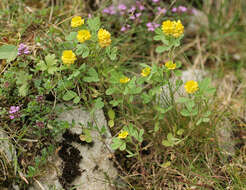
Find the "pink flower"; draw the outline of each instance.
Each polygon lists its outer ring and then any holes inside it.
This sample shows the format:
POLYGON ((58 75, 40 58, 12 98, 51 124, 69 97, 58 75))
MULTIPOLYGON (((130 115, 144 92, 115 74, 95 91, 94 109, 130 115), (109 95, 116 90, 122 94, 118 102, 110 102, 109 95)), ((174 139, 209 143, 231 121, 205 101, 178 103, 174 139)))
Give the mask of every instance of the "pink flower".
POLYGON ((125 11, 127 8, 125 4, 120 4, 119 3, 118 8, 120 11, 125 11))
POLYGON ((30 54, 30 52, 28 48, 24 43, 20 43, 19 45, 18 52, 18 56, 25 54, 25 55, 30 54))
POLYGON ((153 3, 155 3, 159 2, 159 0, 152 0, 153 3))
POLYGON ((172 12, 174 12, 174 13, 178 11, 178 10, 175 6, 173 9, 172 7, 172 12))
POLYGON ((167 11, 165 8, 157 7, 158 13, 159 14, 165 14, 167 11))
POLYGON ((123 32, 124 32, 130 29, 130 25, 126 24, 128 25, 123 26, 120 31, 123 32))
POLYGON ((187 10, 188 9, 184 6, 179 6, 178 9, 180 12, 186 12, 187 10))
POLYGON ((161 25, 153 22, 148 22, 146 25, 148 29, 148 31, 153 31, 158 27, 161 25))

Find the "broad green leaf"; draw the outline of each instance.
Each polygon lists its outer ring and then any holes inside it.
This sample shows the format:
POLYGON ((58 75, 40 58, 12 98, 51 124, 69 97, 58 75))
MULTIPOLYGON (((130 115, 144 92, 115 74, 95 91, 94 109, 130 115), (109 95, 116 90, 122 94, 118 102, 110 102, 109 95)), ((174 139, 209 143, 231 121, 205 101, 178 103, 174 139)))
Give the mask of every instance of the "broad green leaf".
POLYGON ((118 89, 114 88, 110 88, 106 90, 106 95, 111 95, 118 89))
POLYGON ((94 32, 98 31, 100 27, 101 23, 100 22, 100 18, 99 17, 95 17, 93 18, 89 18, 87 21, 88 26, 91 31, 94 32))
POLYGON ((114 120, 109 120, 108 124, 111 129, 114 125, 114 120))
POLYGON ((84 77, 83 80, 86 82, 98 82, 99 80, 98 75, 95 69, 94 68, 90 68, 87 73, 89 76, 84 77))
POLYGON ((177 135, 182 135, 184 133, 184 129, 180 129, 177 131, 177 135))
POLYGON ((70 34, 65 37, 65 40, 70 41, 77 39, 77 32, 70 32, 70 34))
POLYGON ((158 46, 156 49, 157 54, 158 53, 161 53, 165 51, 167 51, 171 48, 168 46, 158 46))
POLYGON ((114 120, 115 118, 115 113, 111 108, 108 112, 108 115, 111 120, 114 120))
POLYGON ((172 146, 170 147, 174 146, 174 143, 172 143, 166 140, 163 140, 162 142, 162 146, 163 145, 167 147, 169 147, 172 146))
POLYGON ((66 101, 72 100, 76 95, 77 97, 77 93, 73 92, 75 91, 70 90, 68 91, 67 91, 63 97, 63 100, 66 101))
POLYGON ((74 103, 77 104, 80 102, 80 97, 78 96, 76 96, 73 100, 74 103))
POLYGON ((126 143, 124 142, 120 145, 119 149, 122 151, 124 151, 126 148, 126 143))
POLYGON ((182 113, 180 114, 186 117, 191 115, 191 114, 188 110, 184 109, 182 109, 180 113, 182 113))
POLYGON ((17 57, 18 53, 18 48, 16 46, 12 45, 4 45, 0 47, 0 59, 6 59, 8 63, 9 62, 12 61, 17 57))
POLYGON ((100 109, 104 107, 104 104, 101 97, 100 97, 96 99, 95 103, 95 107, 96 109, 100 109))
POLYGON ((185 103, 189 101, 190 101, 190 99, 185 97, 181 97, 177 99, 177 103, 185 103))

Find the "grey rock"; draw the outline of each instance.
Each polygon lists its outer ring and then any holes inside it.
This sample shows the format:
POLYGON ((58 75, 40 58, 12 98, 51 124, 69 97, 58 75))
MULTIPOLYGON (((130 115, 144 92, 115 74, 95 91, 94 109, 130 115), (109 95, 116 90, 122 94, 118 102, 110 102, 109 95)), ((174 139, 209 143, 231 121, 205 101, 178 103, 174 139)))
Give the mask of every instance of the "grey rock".
MULTIPOLYGON (((186 95, 184 87, 185 83, 190 80, 200 81, 201 80, 207 75, 207 72, 203 70, 195 69, 191 69, 191 68, 184 71, 182 71, 182 74, 180 78, 178 77, 173 77, 170 79, 171 87, 172 91, 175 91, 174 95, 174 98, 177 99, 182 96, 184 96, 186 95), (176 83, 178 80, 178 79, 182 80, 183 84, 182 84, 176 92, 175 90, 176 88, 176 83)), ((164 85, 162 88, 162 91, 160 95, 160 103, 165 105, 166 104, 171 101, 171 97, 170 92, 168 85, 164 85)))
MULTIPOLYGON (((117 178, 118 174, 117 169, 114 167, 112 161, 108 160, 112 152, 109 146, 112 138, 109 130, 107 124, 104 114, 102 110, 96 110, 93 116, 87 111, 83 108, 78 106, 72 106, 72 109, 65 111, 59 116, 59 120, 66 121, 70 123, 75 122, 75 126, 69 129, 71 133, 78 134, 78 135, 82 134, 83 128, 88 128, 88 123, 92 123, 93 126, 97 126, 100 130, 103 126, 106 128, 106 132, 102 137, 97 130, 91 130, 91 134, 93 142, 94 143, 92 147, 89 147, 76 142, 69 143, 74 147, 79 150, 80 154, 82 158, 79 164, 80 171, 82 171, 80 176, 77 176, 70 186, 76 186, 76 190, 86 190, 84 189, 93 190, 111 190, 115 189, 114 185, 110 184, 117 178)), ((40 185, 43 186, 43 190, 48 190, 48 186, 54 185, 57 189, 61 189, 61 184, 59 183, 58 178, 62 173, 62 169, 63 165, 61 159, 55 159, 54 162, 57 168, 49 168, 42 178, 38 179, 39 185, 36 181, 34 189, 29 190, 40 189, 40 185)), ((62 137, 57 138, 59 141, 64 140, 62 137)), ((66 107, 66 105, 62 104, 61 107, 66 107)))
POLYGON ((194 35, 198 33, 200 29, 204 27, 205 28, 207 28, 209 25, 209 23, 207 15, 203 12, 199 10, 195 9, 192 10, 193 14, 194 15, 190 16, 189 20, 189 24, 186 30, 186 34, 189 35, 194 35))
POLYGON ((2 130, 0 130, 0 158, 3 157, 7 160, 6 161, 10 162, 14 160, 15 157, 16 159, 16 152, 15 148, 11 142, 9 140, 9 136, 2 130))
POLYGON ((235 155, 235 142, 232 138, 232 125, 230 121, 226 118, 225 117, 221 119, 219 123, 216 127, 216 133, 218 144, 220 150, 224 155, 228 155, 233 156, 235 155))

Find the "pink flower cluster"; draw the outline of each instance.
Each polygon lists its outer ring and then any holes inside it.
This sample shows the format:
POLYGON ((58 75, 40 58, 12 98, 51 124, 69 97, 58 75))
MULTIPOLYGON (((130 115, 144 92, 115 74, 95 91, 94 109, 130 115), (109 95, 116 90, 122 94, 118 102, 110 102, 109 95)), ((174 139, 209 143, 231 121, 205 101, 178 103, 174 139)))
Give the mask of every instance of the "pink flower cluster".
POLYGON ((20 117, 20 112, 19 114, 20 107, 18 106, 11 106, 9 112, 10 116, 9 114, 10 119, 12 119, 20 117))
POLYGON ((20 45, 19 43, 18 52, 18 56, 25 54, 25 55, 30 54, 30 52, 27 46, 23 43, 21 43, 20 45))
POLYGON ((148 29, 148 31, 153 31, 161 25, 153 22, 148 22, 146 25, 148 29))
POLYGON ((174 13, 178 12, 176 13, 182 13, 187 12, 188 8, 187 10, 187 7, 183 6, 178 6, 180 7, 176 7, 172 8, 172 12, 174 13))

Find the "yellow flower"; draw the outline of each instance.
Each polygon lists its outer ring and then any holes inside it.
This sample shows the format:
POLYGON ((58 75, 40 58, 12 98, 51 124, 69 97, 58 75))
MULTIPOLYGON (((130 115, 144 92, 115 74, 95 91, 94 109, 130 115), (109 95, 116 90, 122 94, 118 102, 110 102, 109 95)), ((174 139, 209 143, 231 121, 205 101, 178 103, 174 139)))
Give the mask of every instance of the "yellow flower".
POLYGON ((184 27, 181 22, 180 20, 176 21, 172 21, 169 20, 165 21, 162 23, 162 30, 164 33, 164 34, 173 36, 173 37, 177 38, 181 36, 184 32, 184 27))
POLYGON ((186 82, 184 87, 187 93, 192 94, 194 93, 199 89, 198 84, 196 81, 191 80, 186 82))
POLYGON ((151 70, 149 67, 147 67, 143 69, 141 73, 142 76, 145 77, 146 77, 150 74, 151 70))
POLYGON ((171 61, 167 61, 165 64, 165 68, 166 66, 168 70, 174 70, 176 68, 176 64, 171 61))
POLYGON ((83 43, 85 41, 90 39, 91 37, 91 35, 89 31, 87 30, 80 30, 79 32, 78 30, 77 38, 79 42, 83 43))
POLYGON ((71 51, 73 50, 65 50, 64 52, 63 50, 62 59, 63 63, 69 65, 74 63, 77 58, 76 59, 76 55, 71 51))
POLYGON ((71 23, 71 27, 76 28, 74 27, 78 27, 84 24, 84 18, 83 20, 80 16, 76 16, 72 18, 71 23))
POLYGON ((99 28, 98 35, 98 39, 100 47, 103 47, 101 48, 109 46, 111 43, 111 34, 106 30, 101 28, 100 30, 99 28))
POLYGON ((124 77, 120 78, 120 83, 124 83, 122 84, 127 83, 130 81, 130 78, 127 77, 124 77))
POLYGON ((121 131, 118 136, 118 138, 123 139, 127 137, 128 136, 128 132, 126 131, 121 131))

